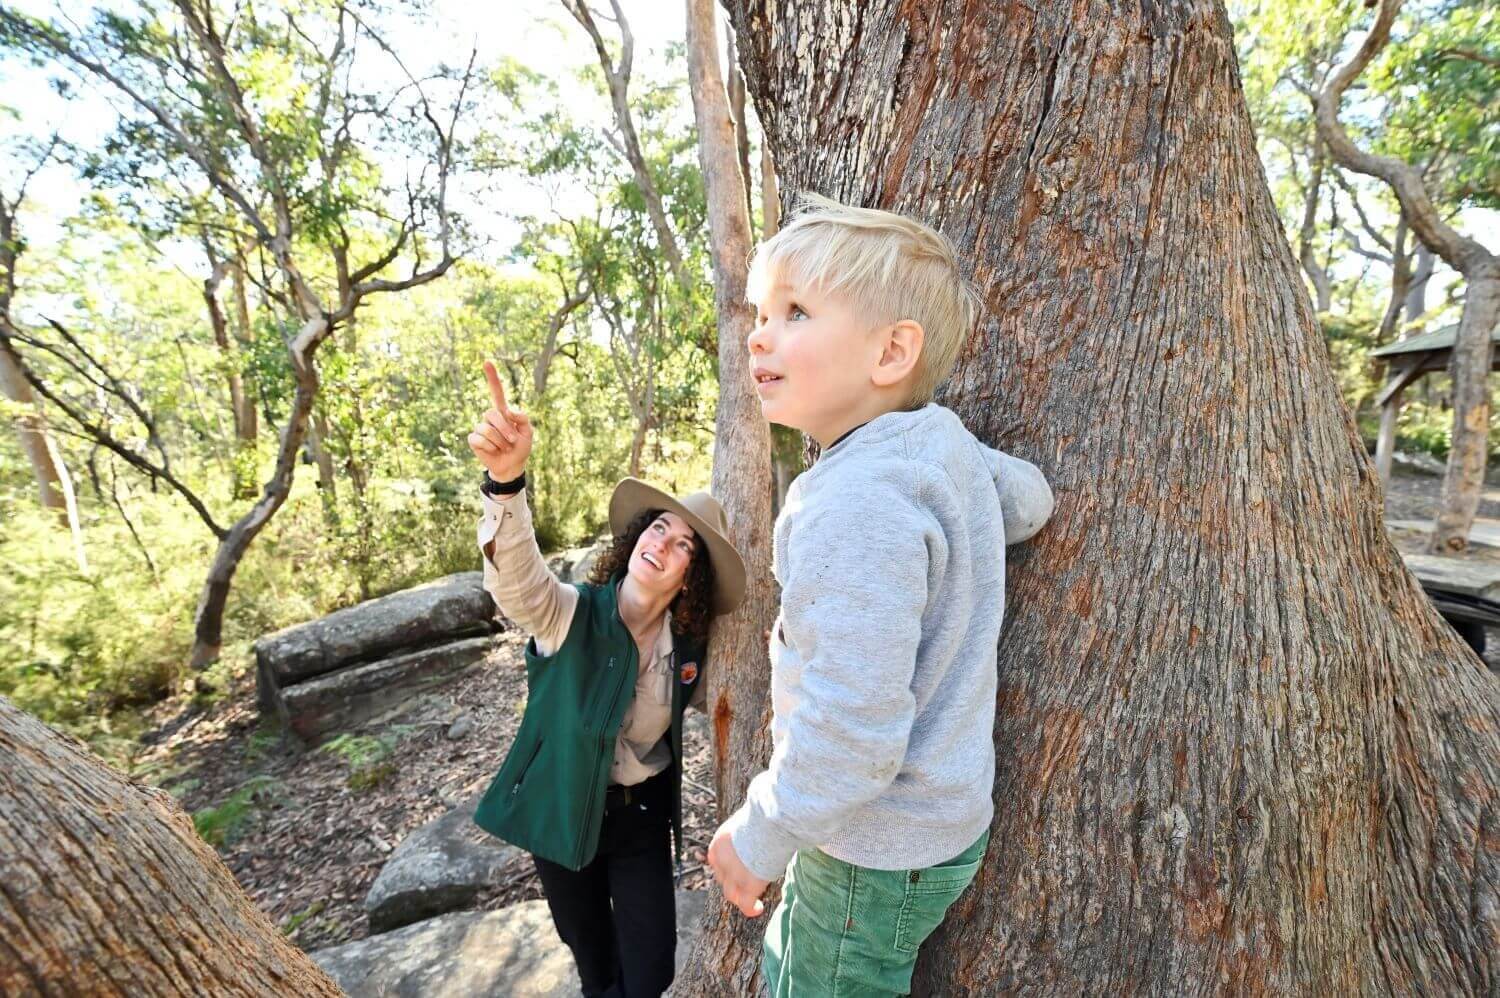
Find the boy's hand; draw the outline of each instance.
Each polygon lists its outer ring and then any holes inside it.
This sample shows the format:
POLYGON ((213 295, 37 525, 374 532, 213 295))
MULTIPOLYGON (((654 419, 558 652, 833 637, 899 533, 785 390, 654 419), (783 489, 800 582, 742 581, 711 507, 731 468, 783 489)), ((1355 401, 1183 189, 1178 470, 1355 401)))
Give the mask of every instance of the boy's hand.
POLYGON ((509 407, 506 402, 504 389, 494 364, 486 360, 484 368, 492 403, 466 441, 495 482, 512 481, 523 472, 533 445, 533 429, 528 417, 521 411, 509 407))
POLYGON ((707 861, 726 898, 740 909, 745 916, 751 918, 757 917, 765 913, 761 896, 769 885, 769 881, 759 879, 741 861, 733 846, 730 834, 722 828, 715 835, 708 849, 707 861))

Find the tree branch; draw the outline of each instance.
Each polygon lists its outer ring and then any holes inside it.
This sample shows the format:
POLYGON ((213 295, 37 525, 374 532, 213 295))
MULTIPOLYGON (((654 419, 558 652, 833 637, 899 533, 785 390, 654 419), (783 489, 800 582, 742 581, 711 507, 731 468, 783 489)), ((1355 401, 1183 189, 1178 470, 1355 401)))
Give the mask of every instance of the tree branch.
POLYGON ((1316 100, 1317 129, 1336 161, 1347 168, 1378 178, 1389 184, 1400 202, 1409 224, 1421 240, 1459 272, 1465 273, 1493 259, 1488 250, 1476 241, 1460 234, 1443 221, 1434 207, 1419 172, 1401 160, 1366 153, 1355 145, 1338 119, 1338 109, 1344 93, 1388 42, 1392 27, 1403 0, 1379 0, 1376 17, 1364 41, 1350 62, 1336 70, 1316 100))

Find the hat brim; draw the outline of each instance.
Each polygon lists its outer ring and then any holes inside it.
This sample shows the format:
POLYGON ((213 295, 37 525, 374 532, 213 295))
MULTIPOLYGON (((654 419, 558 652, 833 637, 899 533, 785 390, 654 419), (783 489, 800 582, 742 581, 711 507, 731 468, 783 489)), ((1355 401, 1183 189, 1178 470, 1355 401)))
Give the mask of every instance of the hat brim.
POLYGON ((679 516, 691 526, 698 538, 706 545, 714 575, 713 612, 715 616, 730 613, 744 600, 746 586, 746 569, 743 559, 731 541, 718 530, 671 495, 636 478, 624 478, 615 488, 609 507, 609 522, 612 534, 621 536, 632 520, 642 512, 655 509, 669 511, 679 516))

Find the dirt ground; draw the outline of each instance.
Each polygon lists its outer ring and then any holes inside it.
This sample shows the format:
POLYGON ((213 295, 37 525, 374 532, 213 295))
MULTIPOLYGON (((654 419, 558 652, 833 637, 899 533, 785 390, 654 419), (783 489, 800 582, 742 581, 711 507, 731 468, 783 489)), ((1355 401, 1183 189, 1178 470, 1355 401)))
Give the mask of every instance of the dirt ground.
MULTIPOLYGON (((253 898, 299 945, 308 950, 364 937, 369 929, 361 903, 389 853, 411 831, 481 791, 497 769, 519 724, 525 693, 520 634, 504 634, 487 661, 438 693, 416 698, 397 712, 350 732, 376 748, 374 762, 329 747, 307 750, 259 725, 252 677, 243 678, 225 701, 205 712, 170 715, 163 711, 154 746, 137 760, 137 773, 173 791, 191 814, 221 806, 239 796, 244 813, 227 827, 220 855, 253 898), (456 741, 446 737, 451 722, 466 712, 475 722, 471 734, 456 741)), ((711 764, 703 726, 690 723, 686 742, 685 827, 689 852, 705 845, 714 828, 711 764)), ((1389 519, 1428 519, 1435 514, 1440 482, 1435 477, 1398 472, 1387 494, 1389 519)), ((481 900, 481 908, 498 908, 518 899, 541 896, 529 862, 521 860, 503 886, 481 900)), ((1479 515, 1500 518, 1500 487, 1488 487, 1479 515)), ((706 888, 706 872, 689 858, 683 886, 706 888)), ((1488 634, 1490 667, 1500 667, 1500 631, 1488 634)), ((1402 550, 1420 550, 1420 538, 1397 536, 1402 550)), ((1500 553, 1480 548, 1471 557, 1500 561, 1500 553)))
MULTIPOLYGON (((348 734, 384 742, 379 759, 358 765, 330 746, 307 750, 258 725, 253 678, 247 677, 225 702, 202 714, 163 718, 160 742, 136 761, 145 779, 171 790, 191 814, 239 797, 246 800, 243 817, 229 829, 219 853, 244 888, 298 945, 308 950, 365 937, 369 931, 362 903, 386 858, 408 833, 482 791, 497 770, 519 725, 526 692, 521 635, 503 634, 488 659, 458 680, 348 734), (451 723, 464 712, 474 720, 473 732, 457 741, 446 737, 451 723)), ((700 725, 689 724, 685 738, 684 830, 686 841, 683 887, 706 888, 705 873, 690 855, 711 836, 713 798, 710 754, 700 725)), ((541 897, 530 862, 522 857, 502 887, 481 899, 480 907, 491 910, 520 899, 541 897)))

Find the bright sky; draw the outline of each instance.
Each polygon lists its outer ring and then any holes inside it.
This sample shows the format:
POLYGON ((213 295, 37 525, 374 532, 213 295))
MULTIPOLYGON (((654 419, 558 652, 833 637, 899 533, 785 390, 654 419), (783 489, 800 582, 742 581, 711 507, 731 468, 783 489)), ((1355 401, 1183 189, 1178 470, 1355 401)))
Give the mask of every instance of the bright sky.
MULTIPOLYGON (((471 47, 478 47, 479 65, 493 64, 506 55, 554 78, 577 119, 604 125, 611 114, 608 103, 576 82, 575 70, 596 64, 592 42, 557 0, 511 0, 497 5, 467 0, 433 0, 434 29, 421 36, 395 39, 396 47, 412 71, 419 74, 421 65, 465 60, 471 47)), ((90 84, 65 100, 45 84, 46 72, 11 60, 0 60, 0 106, 9 105, 21 113, 20 121, 0 120, 0 127, 43 138, 56 128, 65 140, 87 146, 111 131, 117 116, 110 104, 120 100, 106 89, 90 84)), ((650 0, 622 0, 621 4, 635 39, 634 80, 660 78, 669 72, 665 47, 684 38, 684 5, 650 0)), ((36 245, 48 245, 60 235, 59 222, 78 211, 88 189, 65 168, 46 169, 30 185, 23 222, 29 239, 36 245)), ((521 179, 504 181, 493 202, 540 213, 547 207, 541 192, 521 179)), ((111 6, 130 8, 127 3, 68 3, 65 7, 39 0, 16 0, 14 8, 35 15, 56 17, 60 8, 81 23, 90 7, 111 6)), ((516 238, 516 229, 507 219, 497 216, 470 219, 502 253, 516 238)), ((599 29, 611 38, 614 25, 601 21, 599 29)), ((584 202, 587 192, 575 191, 572 196, 584 202)))

